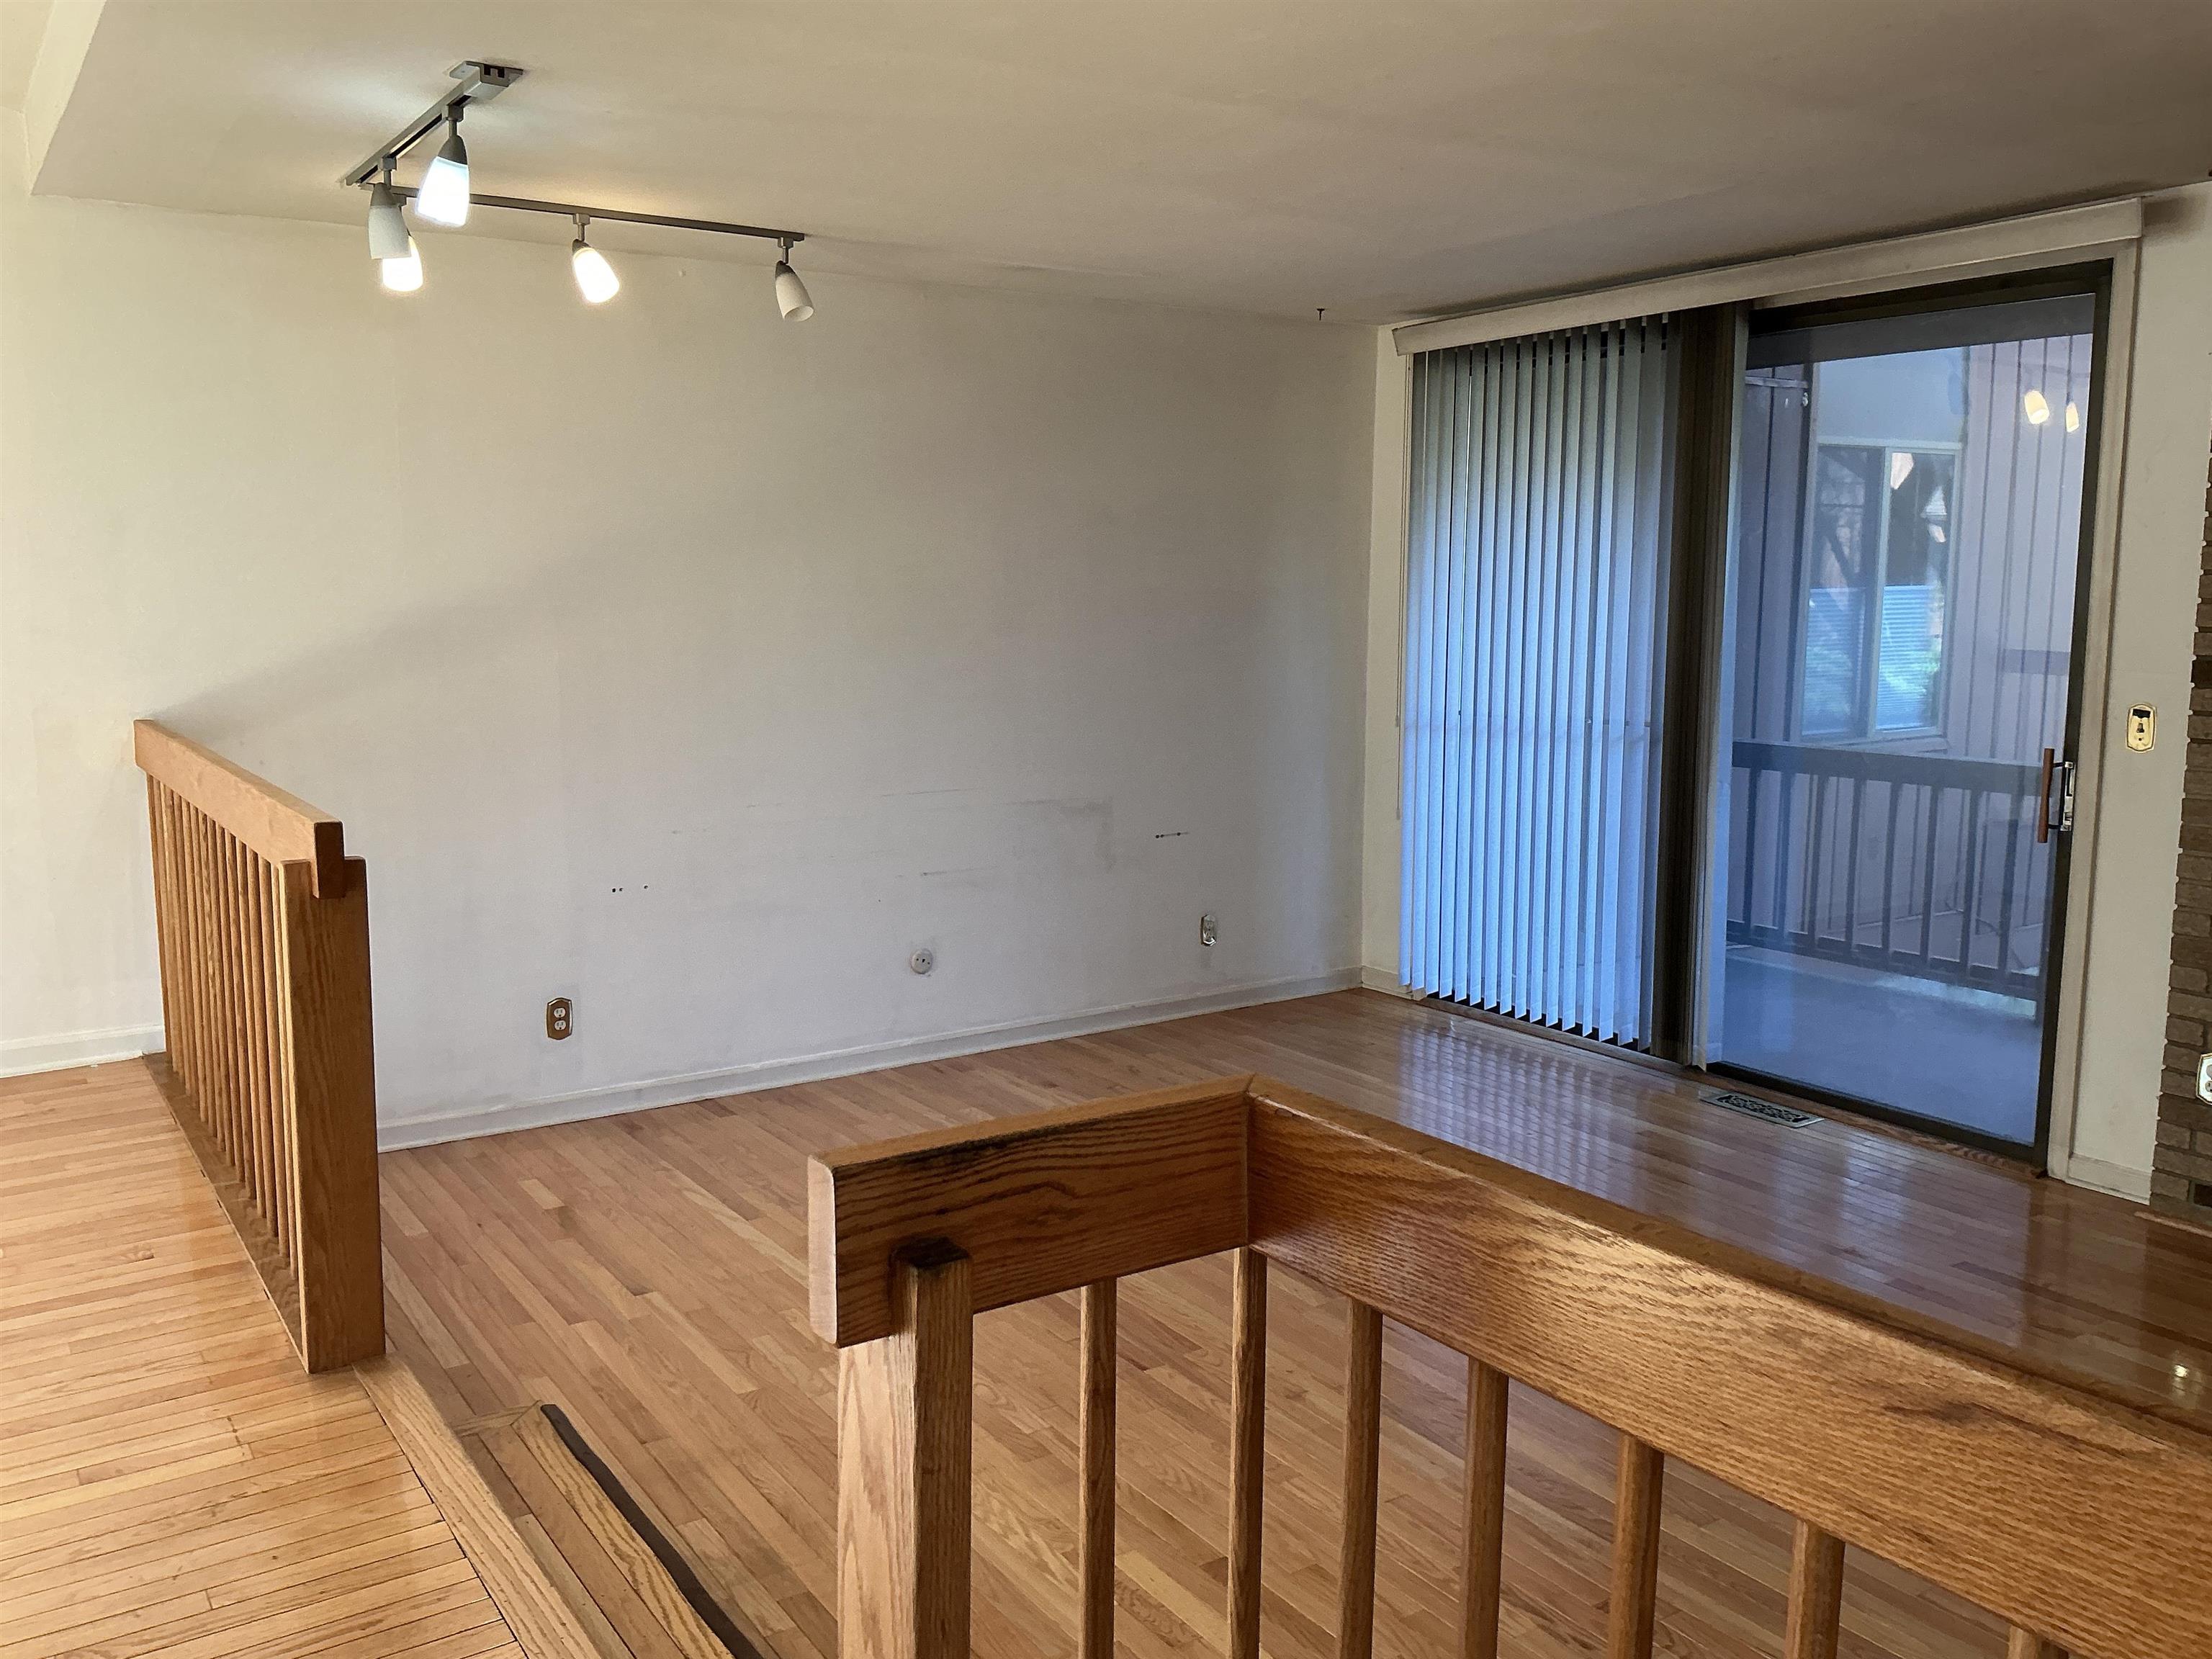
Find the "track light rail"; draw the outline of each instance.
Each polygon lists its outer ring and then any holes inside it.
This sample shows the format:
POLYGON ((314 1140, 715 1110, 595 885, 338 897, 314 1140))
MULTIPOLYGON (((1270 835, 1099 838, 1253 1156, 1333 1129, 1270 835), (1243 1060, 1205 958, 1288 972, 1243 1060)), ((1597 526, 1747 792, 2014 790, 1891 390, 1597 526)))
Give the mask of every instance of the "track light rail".
MULTIPOLYGON (((538 213, 574 219, 580 216, 592 221, 611 221, 768 240, 792 246, 805 240, 805 234, 795 231, 650 213, 605 209, 579 204, 471 192, 471 205, 538 213)), ((418 194, 414 187, 395 185, 391 187, 394 195, 405 201, 418 194)), ((369 182, 365 179, 349 179, 349 182, 359 184, 369 182)))
POLYGON ((342 176, 340 182, 346 185, 366 185, 379 177, 388 164, 447 123, 455 106, 487 102, 520 80, 526 72, 520 68, 466 59, 448 71, 458 85, 342 176))

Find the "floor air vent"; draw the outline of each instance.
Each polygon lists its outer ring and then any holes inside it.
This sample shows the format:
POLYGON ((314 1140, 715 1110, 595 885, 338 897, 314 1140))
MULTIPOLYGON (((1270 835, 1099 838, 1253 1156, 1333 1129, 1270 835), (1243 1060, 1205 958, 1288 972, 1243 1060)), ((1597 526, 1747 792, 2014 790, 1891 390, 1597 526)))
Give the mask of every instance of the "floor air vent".
POLYGON ((1786 1127, 1800 1127, 1822 1121, 1816 1115, 1732 1091, 1712 1090, 1700 1092, 1701 1100, 1741 1114, 1786 1127))

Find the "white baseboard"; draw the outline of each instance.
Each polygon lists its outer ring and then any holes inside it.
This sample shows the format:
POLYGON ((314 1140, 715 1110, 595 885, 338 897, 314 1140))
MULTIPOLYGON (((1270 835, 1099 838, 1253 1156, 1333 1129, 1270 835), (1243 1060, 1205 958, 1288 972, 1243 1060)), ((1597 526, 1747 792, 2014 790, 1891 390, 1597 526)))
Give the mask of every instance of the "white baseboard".
POLYGON ((2066 1182, 2141 1203, 2148 1202, 2150 1191, 2150 1173, 2100 1159, 2076 1155, 2068 1158, 2063 1169, 2053 1172, 2066 1182))
POLYGON ((1407 1000, 1418 1000, 1421 994, 1400 981, 1395 970, 1369 965, 1358 969, 1358 981, 1362 988, 1407 1000))
POLYGON ((165 1047, 163 1027, 157 1025, 101 1029, 50 1036, 0 1040, 0 1077, 12 1077, 112 1061, 161 1051, 165 1047))
POLYGON ((386 1152, 588 1119, 813 1081, 1344 990, 1361 982, 1358 971, 1346 969, 1316 976, 1261 982, 1179 998, 1092 1010, 1073 1015, 1009 1023, 949 1033, 603 1087, 531 1101, 507 1103, 380 1123, 379 1145, 386 1152))

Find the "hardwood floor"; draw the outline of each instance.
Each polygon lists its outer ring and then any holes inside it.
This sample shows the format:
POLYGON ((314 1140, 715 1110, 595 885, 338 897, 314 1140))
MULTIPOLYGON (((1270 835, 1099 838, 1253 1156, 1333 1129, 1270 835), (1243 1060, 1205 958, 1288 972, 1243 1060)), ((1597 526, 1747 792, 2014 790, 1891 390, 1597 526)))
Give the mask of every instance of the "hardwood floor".
MULTIPOLYGON (((835 1358, 806 1326, 803 1158, 823 1148, 1126 1091, 1259 1070, 1747 1246, 2011 1345, 2035 1363, 2177 1415, 2204 1417, 2203 1368, 2212 1362, 2212 1246, 2142 1221, 2128 1205, 1837 1123, 1789 1131, 1718 1112, 1668 1076, 1358 992, 389 1156, 383 1160, 391 1332, 456 1420, 546 1398, 562 1403, 763 1648, 787 1659, 834 1653, 835 1358)), ((1127 1281, 1121 1302, 1120 1650, 1139 1656, 1221 1651, 1227 1514, 1230 1269, 1219 1257, 1127 1281)), ((1074 1649, 1078 1310, 1072 1297, 983 1316, 976 1330, 975 1646, 988 1659, 1074 1649)), ((1265 1645, 1279 1659, 1332 1651, 1345 1326, 1341 1301, 1279 1273, 1271 1297, 1265 1645)), ((1612 1435, 1552 1401, 1515 1389, 1507 1503, 1504 1651, 1559 1659, 1601 1647, 1614 1447, 1612 1435)), ((1458 1358, 1394 1327, 1387 1335, 1376 1653, 1420 1656, 1452 1650, 1465 1365, 1458 1358)), ((1665 1482, 1659 1652, 1739 1659, 1778 1651, 1790 1540, 1781 1516, 1679 1464, 1665 1482)), ((1936 1659, 2002 1653, 2003 1639, 1984 1616, 1855 1551, 1849 1567, 1844 1653, 1863 1659, 1936 1659)))
POLYGON ((46 1656, 316 1656, 318 1659, 521 1659, 521 1650, 368 1395, 351 1372, 307 1376, 246 1256, 143 1066, 133 1063, 0 1082, 0 1659, 46 1659, 46 1656))

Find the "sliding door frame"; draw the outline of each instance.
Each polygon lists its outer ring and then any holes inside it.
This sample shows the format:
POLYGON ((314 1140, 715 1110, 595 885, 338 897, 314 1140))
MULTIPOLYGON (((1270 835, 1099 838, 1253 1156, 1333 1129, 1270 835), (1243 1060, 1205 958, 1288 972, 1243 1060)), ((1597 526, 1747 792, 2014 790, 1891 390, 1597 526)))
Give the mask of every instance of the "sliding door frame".
POLYGON ((1703 428, 1691 424, 1686 391, 1683 447, 1677 472, 1677 571, 1701 566, 1708 605, 1703 618, 1679 617, 1680 653, 1664 715, 1671 732, 1691 726, 1695 735, 1668 741, 1669 769, 1662 781, 1678 809, 1663 814, 1662 933, 1654 957, 1673 981, 1659 999, 1654 1027, 1673 1041, 1655 1051, 1695 1071, 1776 1085, 1802 1097, 2033 1164, 2062 1178, 2067 1174, 2078 1091, 2095 819, 2107 731, 2112 615, 2135 285, 2136 245, 2130 241, 2094 258, 2046 258, 2033 265, 1954 282, 1893 282, 1844 295, 1781 296, 1756 304, 1761 313, 1786 312, 1789 325, 1808 325, 2012 301, 2062 293, 2092 294, 2096 306, 2068 694, 2062 752, 2075 763, 2075 799, 2087 806, 2053 847, 2050 923, 2045 942, 2039 1091, 2034 1138, 2027 1146, 1712 1058, 1710 1035, 1717 977, 1713 941, 1726 898, 1713 872, 1727 854, 1727 827, 1720 820, 1727 609, 1735 566, 1737 424, 1748 307, 1733 307, 1739 316, 1732 350, 1708 337, 1708 362, 1686 361, 1684 381, 1717 382, 1733 371, 1724 414, 1697 410, 1703 428))

